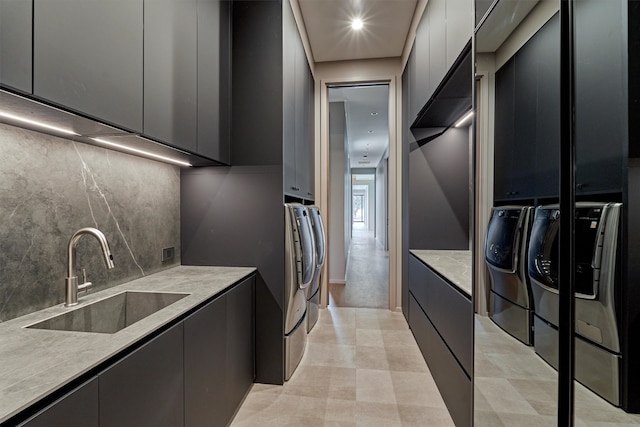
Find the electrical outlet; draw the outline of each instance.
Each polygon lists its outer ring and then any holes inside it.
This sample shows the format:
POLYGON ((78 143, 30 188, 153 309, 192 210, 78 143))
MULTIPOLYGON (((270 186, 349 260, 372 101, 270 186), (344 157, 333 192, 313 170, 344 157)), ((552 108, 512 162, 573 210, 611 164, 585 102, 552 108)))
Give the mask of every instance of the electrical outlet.
POLYGON ((175 248, 173 247, 162 248, 162 262, 166 262, 171 260, 174 258, 175 248))

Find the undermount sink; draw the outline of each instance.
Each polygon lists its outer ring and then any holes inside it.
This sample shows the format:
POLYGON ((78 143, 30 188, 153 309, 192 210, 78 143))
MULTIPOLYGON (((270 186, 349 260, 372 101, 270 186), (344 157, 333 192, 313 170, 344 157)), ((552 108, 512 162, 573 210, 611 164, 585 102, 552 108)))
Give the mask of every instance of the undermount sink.
POLYGON ((26 328, 113 334, 170 305, 189 295, 184 293, 146 292, 126 291, 112 296, 34 324, 28 326, 26 328))

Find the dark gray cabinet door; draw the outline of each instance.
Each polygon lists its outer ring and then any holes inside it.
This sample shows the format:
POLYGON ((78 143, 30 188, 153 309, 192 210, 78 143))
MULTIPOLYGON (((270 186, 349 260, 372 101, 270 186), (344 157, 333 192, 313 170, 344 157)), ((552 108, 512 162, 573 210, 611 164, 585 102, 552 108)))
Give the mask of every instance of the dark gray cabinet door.
POLYGON ((225 386, 227 369, 225 340, 227 333, 227 316, 226 297, 222 296, 211 302, 184 321, 184 357, 185 379, 185 427, 192 427, 208 425, 213 426, 224 426, 228 423, 227 396, 228 392, 225 386))
POLYGON ((64 396, 28 420, 18 425, 21 427, 63 427, 72 426, 95 427, 99 426, 98 381, 95 377, 64 396))
POLYGON ((223 426, 227 425, 245 396, 254 380, 254 339, 253 278, 249 278, 228 292, 209 303, 184 321, 185 405, 185 426, 223 426))
POLYGON ((313 170, 311 162, 312 161, 313 135, 310 133, 312 129, 312 123, 309 116, 309 109, 312 102, 310 93, 311 75, 302 41, 298 38, 296 54, 296 118, 295 122, 296 128, 295 148, 296 160, 296 178, 297 192, 301 198, 309 199, 313 197, 312 178, 313 170))
POLYGON ((143 37, 143 0, 34 0, 33 27, 33 93, 52 102, 134 131, 142 131, 143 97, 143 64, 142 59, 143 37))
POLYGON ((255 378, 254 359, 255 348, 254 341, 254 280, 253 276, 232 289, 226 296, 227 301, 226 342, 226 390, 228 397, 228 420, 230 420, 249 390, 255 378))
POLYGON ((197 0, 144 0, 144 134, 177 147, 196 152, 197 146, 197 0))
POLYGON ((283 115, 282 119, 283 127, 283 141, 284 193, 300 197, 298 188, 296 170, 296 142, 298 134, 297 120, 299 116, 297 98, 298 48, 298 35, 293 13, 288 2, 283 2, 282 26, 283 36, 283 66, 282 70, 283 76, 283 84, 282 88, 283 94, 283 115))
POLYGON ((230 160, 230 120, 231 96, 230 92, 231 60, 231 2, 227 0, 197 0, 197 7, 197 152, 207 157, 229 164, 230 160))
POLYGON ((536 34, 535 41, 539 54, 536 59, 537 81, 536 129, 535 152, 536 176, 535 193, 537 197, 552 197, 558 195, 559 181, 560 116, 560 48, 558 42, 560 35, 559 20, 557 15, 536 34))
POLYGON ((8 86, 28 93, 32 93, 32 27, 33 5, 31 1, 17 0, 0 0, 0 84, 8 86))
POLYGON ((514 156, 511 172, 512 190, 514 197, 529 197, 534 196, 536 167, 535 159, 536 123, 536 88, 537 84, 536 67, 536 61, 539 56, 535 44, 529 42, 515 55, 514 86, 514 148, 513 152, 514 156))
POLYGON ((494 198, 498 200, 505 199, 511 197, 514 191, 512 188, 511 171, 514 166, 514 109, 515 101, 514 97, 515 73, 515 60, 511 59, 506 63, 496 72, 495 87, 494 164, 494 198))
POLYGON ((447 71, 446 58, 446 0, 430 0, 427 7, 429 15, 429 83, 428 97, 430 97, 443 79, 447 71))
POLYGON ((137 427, 141 426, 176 427, 184 425, 184 386, 183 363, 183 324, 181 323, 164 332, 110 367, 99 375, 99 383, 100 427, 137 427))
POLYGON ((626 28, 627 23, 626 12, 628 2, 621 0, 605 1, 583 0, 576 3, 575 10, 575 126, 576 148, 576 181, 578 194, 591 193, 618 192, 622 191, 623 172, 623 159, 628 126, 628 76, 626 60, 627 54, 627 41, 621 28, 626 28))
POLYGON ((409 124, 412 124, 425 104, 429 99, 435 88, 431 88, 430 83, 430 66, 429 62, 430 52, 430 29, 428 23, 429 16, 425 14, 422 18, 421 22, 416 31, 416 35, 414 47, 412 54, 414 57, 412 66, 409 72, 410 84, 411 107, 409 124))

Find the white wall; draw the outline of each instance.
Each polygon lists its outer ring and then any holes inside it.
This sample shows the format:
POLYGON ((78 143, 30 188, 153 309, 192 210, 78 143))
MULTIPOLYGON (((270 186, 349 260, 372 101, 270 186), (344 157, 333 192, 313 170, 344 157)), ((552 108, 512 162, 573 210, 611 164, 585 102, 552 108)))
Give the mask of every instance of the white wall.
POLYGON ((387 223, 387 175, 387 160, 385 156, 381 161, 376 169, 376 198, 375 209, 376 213, 375 218, 375 234, 376 240, 383 248, 387 249, 386 223, 387 223))
POLYGON ((330 104, 331 125, 330 130, 330 192, 329 209, 321 207, 322 211, 329 212, 328 218, 326 219, 328 247, 329 283, 345 284, 347 251, 350 237, 350 233, 345 233, 344 221, 345 211, 345 199, 351 195, 346 190, 344 182, 347 163, 345 157, 345 118, 344 103, 335 103, 330 104))

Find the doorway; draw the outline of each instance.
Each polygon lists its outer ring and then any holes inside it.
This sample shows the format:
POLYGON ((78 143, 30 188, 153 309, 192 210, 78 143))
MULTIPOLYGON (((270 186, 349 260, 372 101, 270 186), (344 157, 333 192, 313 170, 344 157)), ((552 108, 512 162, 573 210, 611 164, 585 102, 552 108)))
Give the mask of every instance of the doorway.
POLYGON ((330 203, 329 222, 329 305, 348 307, 362 307, 389 308, 389 260, 387 231, 389 212, 388 194, 389 110, 389 84, 369 84, 365 85, 329 87, 329 92, 330 168, 329 181, 329 199, 330 203))

